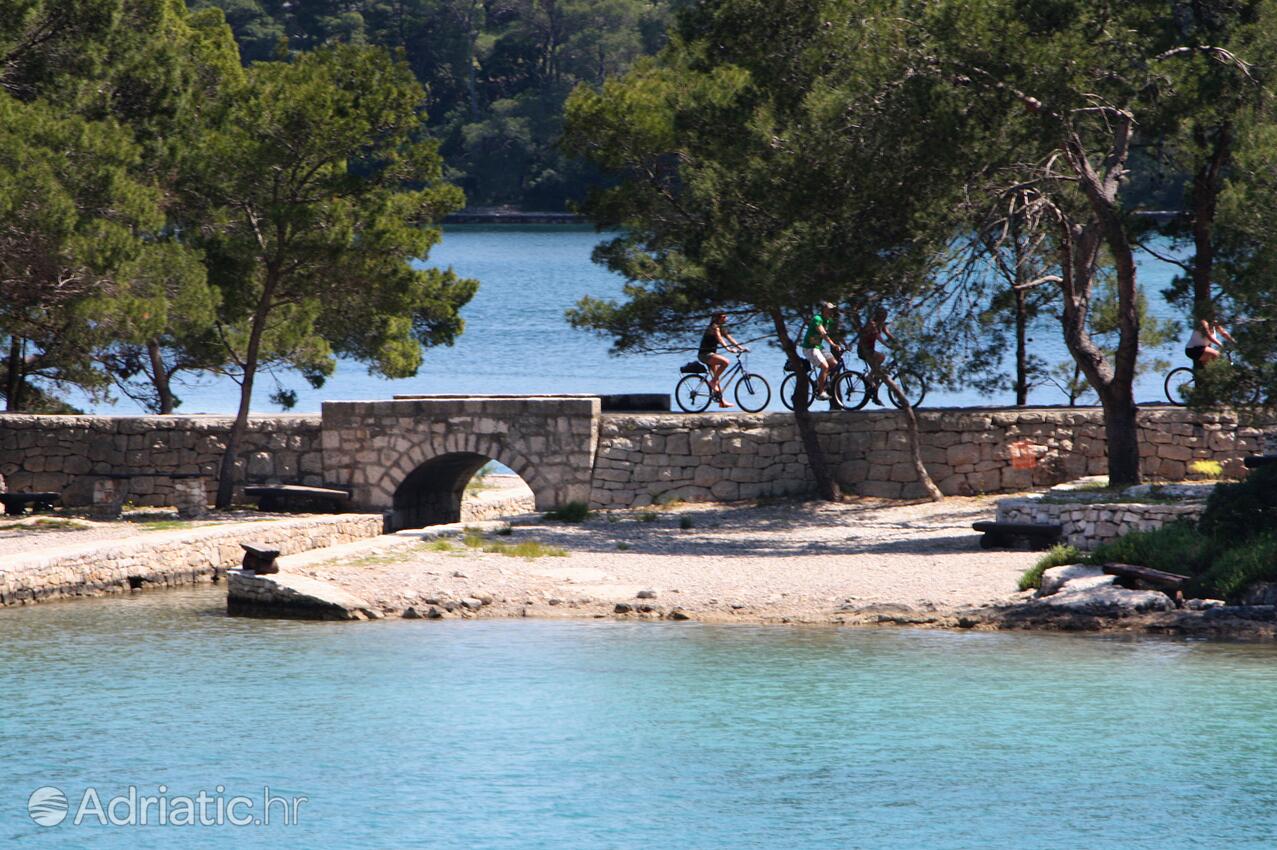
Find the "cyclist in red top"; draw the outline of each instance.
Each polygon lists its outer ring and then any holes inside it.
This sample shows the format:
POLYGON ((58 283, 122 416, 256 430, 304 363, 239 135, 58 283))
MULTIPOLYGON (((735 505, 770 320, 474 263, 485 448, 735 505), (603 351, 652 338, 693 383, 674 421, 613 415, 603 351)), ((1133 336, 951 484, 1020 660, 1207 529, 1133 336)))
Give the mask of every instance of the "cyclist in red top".
POLYGON ((858 337, 857 352, 859 357, 872 368, 880 367, 886 358, 885 354, 876 350, 877 341, 884 339, 894 342, 895 340, 887 325, 887 310, 880 306, 874 310, 871 320, 862 327, 858 337))

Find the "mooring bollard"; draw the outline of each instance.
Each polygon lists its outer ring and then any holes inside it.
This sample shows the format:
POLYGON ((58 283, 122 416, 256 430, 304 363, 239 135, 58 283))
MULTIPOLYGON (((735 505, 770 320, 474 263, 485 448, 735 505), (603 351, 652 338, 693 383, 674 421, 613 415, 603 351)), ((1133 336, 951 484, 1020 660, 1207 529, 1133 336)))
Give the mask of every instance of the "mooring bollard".
POLYGON ((257 574, 271 574, 278 573, 279 569, 276 560, 280 554, 279 550, 253 544, 240 543, 245 552, 242 563, 242 568, 257 574))

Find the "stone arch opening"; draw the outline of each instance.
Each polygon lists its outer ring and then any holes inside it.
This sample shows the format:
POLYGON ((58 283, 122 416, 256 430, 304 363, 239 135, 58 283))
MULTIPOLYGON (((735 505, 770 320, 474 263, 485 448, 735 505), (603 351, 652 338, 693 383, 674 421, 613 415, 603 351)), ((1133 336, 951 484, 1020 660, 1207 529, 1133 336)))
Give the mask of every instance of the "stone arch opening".
POLYGON ((388 523, 389 531, 470 520, 487 519, 510 513, 517 513, 532 509, 535 500, 531 486, 516 470, 514 480, 497 472, 484 487, 498 491, 487 493, 467 493, 467 487, 481 470, 496 459, 484 454, 466 451, 446 453, 426 460, 405 476, 394 491, 392 511, 388 523))

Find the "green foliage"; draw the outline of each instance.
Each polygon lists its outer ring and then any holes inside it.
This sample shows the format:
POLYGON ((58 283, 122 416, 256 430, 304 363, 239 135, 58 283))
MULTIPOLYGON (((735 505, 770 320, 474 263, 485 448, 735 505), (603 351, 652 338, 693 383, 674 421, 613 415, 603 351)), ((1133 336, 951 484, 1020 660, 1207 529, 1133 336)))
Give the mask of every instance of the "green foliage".
POLYGON ((1027 570, 1020 578, 1018 588, 1021 591, 1040 588, 1043 573, 1048 569, 1055 567, 1080 563, 1085 560, 1085 556, 1073 546, 1061 544, 1056 544, 1036 562, 1034 566, 1027 570))
POLYGON ((195 8, 221 7, 236 33, 246 62, 277 59, 282 53, 311 50, 338 43, 380 45, 400 52, 419 81, 431 92, 432 109, 428 127, 442 141, 448 179, 463 187, 472 204, 515 204, 538 209, 559 209, 582 196, 593 171, 558 148, 564 99, 577 82, 594 86, 629 69, 638 58, 655 52, 663 42, 667 0, 519 0, 497 4, 480 0, 424 0, 282 3, 271 0, 196 0, 195 8))
POLYGON ((1270 531, 1265 531, 1237 545, 1232 545, 1221 553, 1195 583, 1204 592, 1227 599, 1236 599, 1254 582, 1277 580, 1277 535, 1270 531))
POLYGON ((405 64, 372 47, 338 46, 303 53, 290 62, 259 62, 248 69, 245 85, 225 92, 183 188, 188 230, 205 257, 210 285, 218 291, 219 335, 241 387, 239 413, 228 443, 219 485, 218 505, 229 503, 234 475, 233 454, 245 428, 257 371, 279 365, 296 369, 314 386, 321 386, 339 354, 368 363, 374 374, 403 378, 416 372, 425 346, 451 343, 464 327, 458 311, 472 296, 478 284, 442 270, 416 267, 440 237, 436 222, 463 202, 460 191, 444 181, 436 143, 420 134, 425 94, 405 64))
POLYGON ((689 530, 695 527, 695 520, 689 515, 683 514, 685 515, 680 516, 679 523, 680 530, 689 530))
POLYGON ((1277 466, 1267 465, 1250 471, 1241 482, 1217 484, 1213 489, 1199 523, 1200 530, 1222 547, 1237 545, 1269 529, 1277 528, 1277 466))
POLYGON ((1156 530, 1132 532, 1099 545, 1090 556, 1090 563, 1126 563, 1140 565, 1176 574, 1189 576, 1198 574, 1210 563, 1213 552, 1211 540, 1190 523, 1176 521, 1156 530))
POLYGON ((590 515, 588 504, 582 501, 573 501, 545 513, 544 516, 547 520, 576 523, 584 522, 590 515))

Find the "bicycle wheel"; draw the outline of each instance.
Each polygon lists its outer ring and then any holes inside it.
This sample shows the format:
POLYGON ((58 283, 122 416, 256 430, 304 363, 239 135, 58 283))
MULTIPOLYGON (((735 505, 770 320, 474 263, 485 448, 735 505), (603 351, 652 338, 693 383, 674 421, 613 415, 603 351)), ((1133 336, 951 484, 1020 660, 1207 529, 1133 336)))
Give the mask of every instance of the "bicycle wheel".
POLYGON ((693 413, 703 412, 708 406, 713 395, 707 380, 700 375, 687 375, 681 379, 676 386, 675 399, 677 404, 684 412, 693 413))
POLYGON ((1187 397, 1192 392, 1195 381, 1195 374, 1193 369, 1188 367, 1178 367, 1167 374, 1164 384, 1164 389, 1168 402, 1175 405, 1185 406, 1187 397))
MULTIPOLYGON (((797 390, 798 379, 796 373, 790 373, 782 382, 780 391, 782 404, 788 409, 795 410, 795 398, 797 390)), ((815 398, 815 392, 814 381, 808 380, 808 409, 810 409, 815 398)))
POLYGON ((764 409, 770 401, 771 393, 769 384, 762 376, 752 373, 743 373, 737 382, 734 393, 736 402, 741 409, 748 412, 758 412, 764 409))
POLYGON ((845 371, 836 379, 833 389, 835 398, 844 409, 853 410, 862 408, 869 402, 869 394, 867 390, 867 383, 864 375, 855 371, 845 371))
POLYGON ((888 394, 893 405, 898 408, 904 407, 906 403, 911 407, 919 407, 925 397, 927 390, 925 382, 917 373, 907 369, 897 370, 895 377, 896 383, 904 393, 904 400, 898 398, 894 390, 889 389, 888 394))

